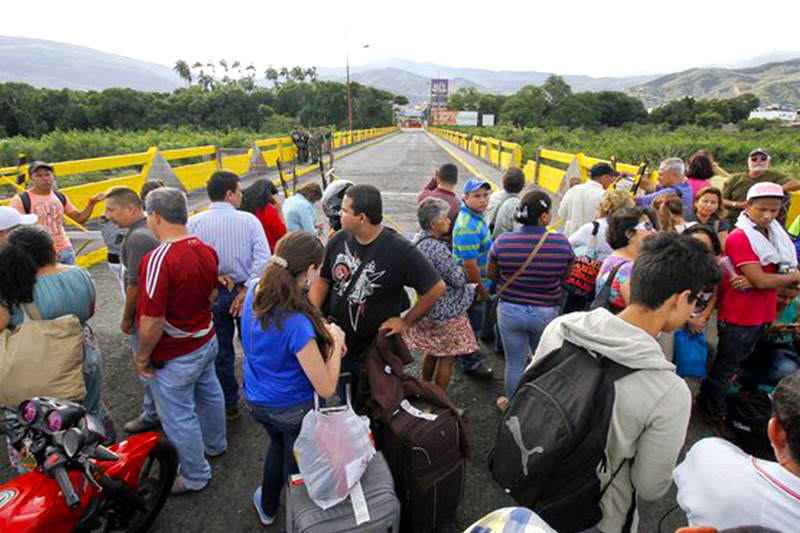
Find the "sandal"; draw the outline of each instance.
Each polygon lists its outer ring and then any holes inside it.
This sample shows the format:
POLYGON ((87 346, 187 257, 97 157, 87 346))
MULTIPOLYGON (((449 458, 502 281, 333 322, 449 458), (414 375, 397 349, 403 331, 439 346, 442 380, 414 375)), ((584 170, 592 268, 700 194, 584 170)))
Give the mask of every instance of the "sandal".
POLYGON ((199 492, 203 490, 207 485, 199 489, 190 489, 186 487, 184 478, 181 476, 177 476, 170 491, 170 496, 178 496, 183 495, 188 493, 199 492))

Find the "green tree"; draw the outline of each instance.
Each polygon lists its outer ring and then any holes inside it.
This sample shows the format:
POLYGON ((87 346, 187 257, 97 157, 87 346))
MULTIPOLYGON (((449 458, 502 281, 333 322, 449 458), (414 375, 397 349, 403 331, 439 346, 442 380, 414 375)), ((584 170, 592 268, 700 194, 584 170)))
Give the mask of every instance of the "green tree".
POLYGON ((572 95, 571 87, 566 83, 562 77, 554 74, 551 74, 542 87, 546 99, 549 105, 554 109, 561 105, 562 102, 572 95))
POLYGON ((598 104, 598 97, 593 93, 585 92, 583 93, 571 94, 567 96, 560 102, 559 106, 552 110, 549 116, 550 121, 553 125, 574 128, 585 126, 590 127, 599 127, 602 123, 602 112, 601 108, 598 104))
POLYGON ((191 85, 192 79, 191 69, 186 61, 182 60, 177 60, 173 68, 173 69, 179 76, 182 79, 186 82, 187 86, 191 85))
POLYGON ((273 85, 276 89, 280 86, 279 79, 279 74, 278 70, 269 65, 265 72, 265 78, 273 83, 273 85))
POLYGON ((539 87, 529 85, 522 88, 514 95, 507 98, 500 109, 499 118, 501 122, 513 124, 518 127, 541 126, 548 107, 548 103, 543 89, 539 87))
POLYGON ((642 103, 639 99, 617 91, 602 91, 595 94, 601 114, 601 123, 606 126, 613 127, 619 127, 625 124, 632 123, 643 123, 647 121, 648 117, 647 111, 642 103))

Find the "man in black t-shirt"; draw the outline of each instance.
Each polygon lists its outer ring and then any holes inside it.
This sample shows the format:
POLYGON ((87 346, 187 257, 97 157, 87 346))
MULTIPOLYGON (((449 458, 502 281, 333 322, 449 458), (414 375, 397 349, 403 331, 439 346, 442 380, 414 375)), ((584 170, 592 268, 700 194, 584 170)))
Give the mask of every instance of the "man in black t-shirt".
POLYGON ((385 330, 390 334, 399 334, 412 326, 428 312, 445 289, 445 285, 434 268, 412 243, 396 232, 382 225, 382 203, 379 189, 369 185, 355 185, 348 189, 344 197, 341 213, 342 230, 334 235, 327 244, 325 258, 318 281, 313 284, 310 291, 311 302, 321 308, 328 299, 328 313, 345 332, 348 355, 342 362, 343 370, 348 370, 357 377, 363 357, 379 330, 385 330), (405 286, 413 287, 419 296, 416 303, 404 317, 399 317, 407 300, 404 296, 405 286))

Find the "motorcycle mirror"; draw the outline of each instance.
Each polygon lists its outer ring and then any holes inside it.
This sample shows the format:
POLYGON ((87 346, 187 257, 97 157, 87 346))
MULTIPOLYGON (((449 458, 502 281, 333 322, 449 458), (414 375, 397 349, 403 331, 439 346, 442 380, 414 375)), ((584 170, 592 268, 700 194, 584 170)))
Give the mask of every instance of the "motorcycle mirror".
POLYGON ((76 456, 83 446, 84 442, 84 437, 83 433, 79 428, 73 427, 63 432, 60 439, 61 440, 60 444, 69 458, 72 458, 76 456))
POLYGON ((92 458, 96 459, 100 461, 106 461, 110 462, 119 460, 119 456, 102 445, 97 445, 92 453, 92 458))

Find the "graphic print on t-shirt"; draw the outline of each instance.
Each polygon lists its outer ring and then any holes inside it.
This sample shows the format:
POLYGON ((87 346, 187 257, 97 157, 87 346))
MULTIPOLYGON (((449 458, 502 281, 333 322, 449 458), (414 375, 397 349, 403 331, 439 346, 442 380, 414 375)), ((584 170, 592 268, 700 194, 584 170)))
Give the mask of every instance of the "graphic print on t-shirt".
POLYGON ((332 276, 337 288, 338 295, 342 297, 351 283, 356 283, 347 298, 347 302, 350 324, 354 332, 358 330, 359 318, 364 314, 367 298, 373 294, 382 285, 376 282, 385 275, 386 270, 376 271, 376 264, 374 260, 370 260, 363 269, 357 281, 349 278, 358 270, 362 261, 352 253, 346 241, 344 252, 337 254, 332 270, 332 276))

